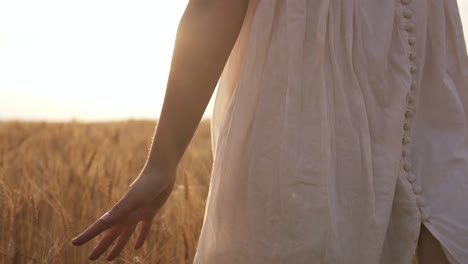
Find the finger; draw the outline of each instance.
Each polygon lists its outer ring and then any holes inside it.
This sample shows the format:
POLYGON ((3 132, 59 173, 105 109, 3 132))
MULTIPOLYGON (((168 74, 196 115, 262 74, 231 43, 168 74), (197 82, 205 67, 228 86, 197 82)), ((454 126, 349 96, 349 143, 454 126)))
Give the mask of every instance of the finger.
POLYGON ((108 230, 101 240, 100 240, 98 244, 87 257, 91 260, 95 260, 99 258, 110 246, 117 237, 122 233, 125 228, 125 226, 121 225, 115 225, 115 226, 108 230))
POLYGON ((106 260, 110 261, 114 260, 120 253, 127 243, 130 238, 136 227, 136 224, 132 224, 134 225, 129 226, 122 232, 114 246, 109 253, 106 260))
POLYGON ((140 249, 144 243, 149 232, 151 227, 151 221, 142 221, 139 228, 139 232, 135 246, 135 249, 140 249))
POLYGON ((98 219, 98 220, 88 227, 87 229, 77 236, 72 240, 72 244, 76 246, 79 246, 87 242, 95 237, 112 226, 111 224, 107 224, 98 219))

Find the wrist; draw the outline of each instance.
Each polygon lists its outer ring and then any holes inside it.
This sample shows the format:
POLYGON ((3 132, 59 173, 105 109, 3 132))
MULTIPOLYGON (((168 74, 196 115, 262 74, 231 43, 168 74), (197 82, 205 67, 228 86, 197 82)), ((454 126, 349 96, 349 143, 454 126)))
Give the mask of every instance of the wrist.
POLYGON ((154 157, 150 155, 147 160, 144 166, 143 171, 152 174, 150 173, 157 172, 175 172, 177 169, 178 165, 178 161, 174 159, 167 158, 167 156, 163 157, 154 157))

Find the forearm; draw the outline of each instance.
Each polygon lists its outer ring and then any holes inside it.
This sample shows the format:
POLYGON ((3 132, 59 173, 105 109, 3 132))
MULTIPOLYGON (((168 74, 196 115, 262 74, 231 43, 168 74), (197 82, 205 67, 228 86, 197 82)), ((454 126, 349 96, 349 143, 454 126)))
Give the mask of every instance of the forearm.
POLYGON ((176 169, 199 124, 239 33, 248 5, 248 0, 191 0, 179 24, 165 97, 161 113, 146 166, 155 166, 172 169, 176 169))

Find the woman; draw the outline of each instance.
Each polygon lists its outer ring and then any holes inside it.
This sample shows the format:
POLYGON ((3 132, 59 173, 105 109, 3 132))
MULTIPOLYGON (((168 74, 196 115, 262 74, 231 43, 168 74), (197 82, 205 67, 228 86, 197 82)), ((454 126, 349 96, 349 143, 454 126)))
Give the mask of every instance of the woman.
POLYGON ((171 193, 174 184, 177 165, 192 137, 222 72, 212 123, 212 143, 214 163, 203 224, 194 263, 410 263, 417 248, 419 263, 468 263, 468 93, 468 59, 456 0, 191 0, 179 26, 165 101, 148 160, 142 172, 119 202, 72 242, 79 246, 101 233, 106 232, 88 258, 96 259, 117 239, 108 256, 109 260, 115 259, 139 223, 140 227, 136 248, 140 248, 149 231, 152 219, 171 193))

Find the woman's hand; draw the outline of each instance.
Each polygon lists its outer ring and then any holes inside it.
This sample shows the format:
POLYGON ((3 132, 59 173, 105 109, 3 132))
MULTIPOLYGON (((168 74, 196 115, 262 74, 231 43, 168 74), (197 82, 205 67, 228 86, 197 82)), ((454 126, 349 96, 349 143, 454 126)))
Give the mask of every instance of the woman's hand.
MULTIPOLYGON (((148 160, 152 164, 164 164, 169 167, 175 167, 181 159, 190 142, 214 91, 217 83, 240 32, 249 3, 249 0, 195 0, 191 0, 179 24, 164 102, 148 160)), ((104 235, 94 250, 90 253, 89 258, 93 260, 97 258, 105 252, 116 239, 115 244, 108 255, 108 260, 115 259, 127 242, 138 224, 140 224, 140 230, 135 248, 141 247, 149 231, 152 220, 158 211, 167 200, 174 186, 175 180, 175 169, 150 173, 142 173, 130 187, 128 191, 116 205, 71 242, 75 245, 82 245, 106 230, 104 235)))
POLYGON ((79 235, 72 240, 72 244, 76 246, 83 245, 101 233, 105 231, 97 246, 91 252, 88 257, 91 260, 96 260, 116 241, 107 256, 107 260, 112 261, 117 257, 125 246, 139 223, 139 234, 135 245, 135 249, 139 249, 143 244, 149 232, 154 217, 162 206, 166 202, 172 191, 175 183, 175 169, 172 170, 157 170, 143 171, 140 175, 130 186, 126 194, 106 213, 79 235))

